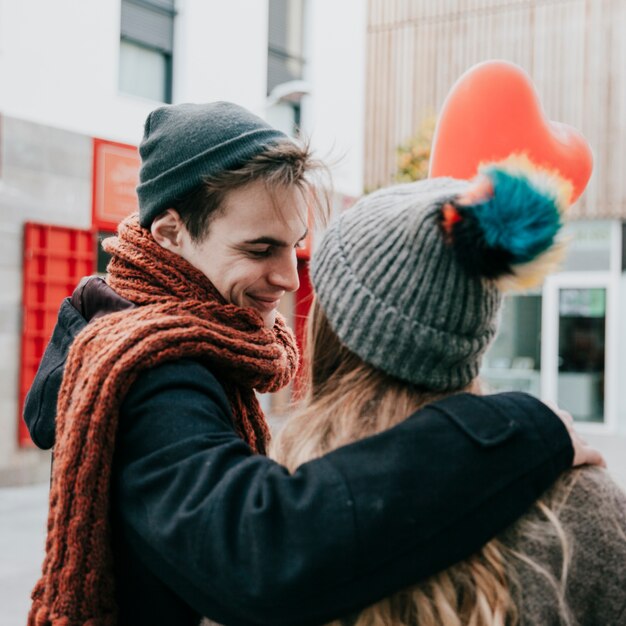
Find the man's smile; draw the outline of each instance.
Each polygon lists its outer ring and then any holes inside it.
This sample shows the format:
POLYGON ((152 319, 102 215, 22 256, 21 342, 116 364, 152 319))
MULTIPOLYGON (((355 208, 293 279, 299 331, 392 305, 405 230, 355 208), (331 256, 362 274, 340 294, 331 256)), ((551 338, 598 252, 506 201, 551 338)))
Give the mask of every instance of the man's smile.
POLYGON ((277 308, 280 302, 280 298, 285 294, 281 294, 281 296, 271 295, 259 295, 245 294, 246 298, 251 301, 252 306, 257 309, 262 311, 269 312, 277 308))

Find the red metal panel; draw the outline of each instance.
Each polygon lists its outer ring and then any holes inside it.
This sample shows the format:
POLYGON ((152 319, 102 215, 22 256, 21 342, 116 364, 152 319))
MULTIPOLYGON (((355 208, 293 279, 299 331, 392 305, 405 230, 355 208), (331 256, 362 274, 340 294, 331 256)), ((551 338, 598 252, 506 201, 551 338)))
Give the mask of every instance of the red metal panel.
MULTIPOLYGON (((298 260, 298 273, 300 284, 299 290, 295 293, 294 314, 294 330, 298 346, 302 355, 303 354, 305 345, 307 318, 314 295, 309 274, 309 262, 302 260, 298 260)), ((301 386, 302 366, 294 382, 294 396, 298 397, 301 390, 301 386)))
POLYGON ((91 231, 30 223, 25 223, 24 235, 23 280, 23 309, 19 395, 18 436, 20 445, 33 445, 22 418, 24 399, 33 380, 42 356, 55 324, 59 307, 63 299, 71 294, 81 277, 92 274, 95 268, 95 236, 91 231))
POLYGON ((295 294, 295 312, 294 329, 299 348, 302 350, 304 345, 307 318, 313 297, 313 292, 309 274, 309 263, 300 259, 298 262, 298 275, 300 283, 300 287, 295 294))
POLYGON ((297 256, 298 260, 307 261, 310 259, 312 246, 312 234, 310 229, 305 239, 297 250, 297 256))
POLYGON ((310 259, 312 250, 313 242, 313 221, 312 216, 310 210, 309 210, 307 218, 308 225, 308 229, 307 236, 297 249, 297 257, 299 261, 307 261, 310 259))

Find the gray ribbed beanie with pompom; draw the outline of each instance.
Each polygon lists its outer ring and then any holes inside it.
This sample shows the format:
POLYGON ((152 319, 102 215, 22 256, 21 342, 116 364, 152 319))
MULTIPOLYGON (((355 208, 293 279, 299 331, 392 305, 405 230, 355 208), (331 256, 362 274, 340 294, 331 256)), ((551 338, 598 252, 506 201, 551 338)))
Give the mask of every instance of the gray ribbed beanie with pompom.
POLYGON ((262 152, 270 145, 289 140, 287 136, 241 106, 228 102, 215 102, 204 104, 181 104, 160 107, 149 114, 145 123, 144 136, 139 148, 141 158, 140 183, 138 189, 140 223, 144 227, 149 227, 153 219, 202 183, 203 178, 242 166, 253 157, 262 152))
POLYGON ((399 379, 435 390, 462 389, 478 375, 481 358, 496 332, 501 293, 493 281, 467 274, 443 236, 440 220, 442 205, 469 189, 468 182, 445 178, 440 178, 386 188, 366 196, 333 221, 314 254, 311 267, 311 278, 321 306, 342 343, 366 362, 399 379))

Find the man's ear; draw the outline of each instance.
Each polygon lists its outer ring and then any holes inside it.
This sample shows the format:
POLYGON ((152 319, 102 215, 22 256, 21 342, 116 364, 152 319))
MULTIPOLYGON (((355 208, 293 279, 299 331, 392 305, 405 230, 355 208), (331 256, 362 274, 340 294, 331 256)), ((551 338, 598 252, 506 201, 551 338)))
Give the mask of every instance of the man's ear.
POLYGON ((151 225, 151 233, 156 242, 164 248, 180 255, 184 244, 184 236, 186 233, 186 228, 178 212, 174 209, 170 208, 165 211, 155 218, 151 225))

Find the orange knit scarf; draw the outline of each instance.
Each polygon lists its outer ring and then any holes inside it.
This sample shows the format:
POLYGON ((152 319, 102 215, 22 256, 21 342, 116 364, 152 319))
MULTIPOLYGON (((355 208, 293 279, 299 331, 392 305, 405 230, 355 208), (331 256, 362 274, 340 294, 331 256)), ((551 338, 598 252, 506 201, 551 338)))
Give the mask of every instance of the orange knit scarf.
POLYGON ((275 391, 290 382, 297 368, 298 356, 294 338, 280 316, 272 330, 265 328, 258 313, 226 303, 209 280, 182 258, 159 247, 148 230, 140 228, 136 215, 121 223, 117 237, 106 240, 103 247, 114 256, 108 268, 108 283, 118 294, 141 306, 92 321, 76 338, 68 355, 57 407, 56 439, 45 557, 42 576, 34 590, 28 626, 106 626, 116 624, 116 613, 109 515, 109 486, 120 404, 139 372, 173 359, 192 358, 204 362, 218 373, 231 404, 235 430, 256 452, 264 453, 270 434, 254 391, 275 391))

